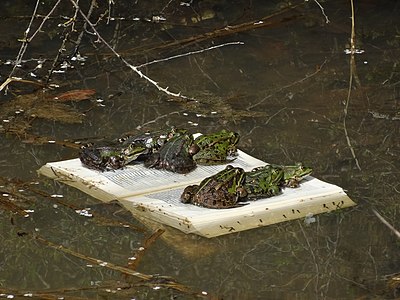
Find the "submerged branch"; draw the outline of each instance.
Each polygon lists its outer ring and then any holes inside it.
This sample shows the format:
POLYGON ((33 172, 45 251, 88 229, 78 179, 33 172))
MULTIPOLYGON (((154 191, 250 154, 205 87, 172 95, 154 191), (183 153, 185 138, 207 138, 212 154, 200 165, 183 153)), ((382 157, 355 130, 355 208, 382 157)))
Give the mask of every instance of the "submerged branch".
POLYGON ((108 262, 88 256, 65 247, 51 242, 44 238, 38 235, 35 235, 34 238, 41 243, 56 250, 57 250, 76 257, 86 261, 91 264, 101 266, 109 269, 115 271, 119 272, 123 274, 132 276, 136 278, 144 281, 148 285, 167 288, 170 289, 200 297, 204 297, 207 293, 203 292, 195 292, 190 288, 184 285, 177 282, 172 278, 166 276, 154 275, 150 275, 135 271, 128 268, 124 267, 108 262))
POLYGON ((134 256, 128 264, 128 268, 134 270, 136 270, 139 263, 142 259, 143 258, 146 251, 165 231, 164 229, 158 229, 144 241, 143 246, 136 252, 134 256))

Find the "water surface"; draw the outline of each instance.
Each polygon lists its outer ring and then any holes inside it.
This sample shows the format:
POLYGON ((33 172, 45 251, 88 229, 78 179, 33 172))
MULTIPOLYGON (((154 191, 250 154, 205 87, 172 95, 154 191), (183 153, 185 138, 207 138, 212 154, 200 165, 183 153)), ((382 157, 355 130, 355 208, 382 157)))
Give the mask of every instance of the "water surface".
MULTIPOLYGON (((106 21, 106 13, 96 28, 101 35, 126 61, 135 66, 183 54, 189 55, 145 65, 139 70, 170 92, 182 94, 190 100, 169 96, 139 76, 124 64, 88 31, 82 38, 78 50, 84 60, 76 60, 75 43, 83 27, 81 15, 75 24, 77 32, 72 32, 64 16, 74 16, 71 4, 65 0, 28 45, 20 65, 12 75, 30 81, 45 81, 64 39, 65 44, 49 82, 59 87, 37 94, 38 85, 21 82, 10 83, 7 92, 2 91, 0 113, 3 120, 0 145, 2 203, 0 234, 3 244, 0 254, 0 293, 17 295, 32 291, 51 292, 60 295, 88 297, 155 299, 178 295, 183 299, 193 296, 147 283, 116 291, 131 281, 114 270, 100 266, 90 266, 87 260, 62 252, 34 239, 34 235, 88 256, 123 266, 141 249, 147 237, 159 227, 133 216, 115 204, 106 205, 75 189, 38 176, 35 171, 47 162, 78 157, 78 149, 46 141, 82 141, 117 137, 126 131, 157 130, 173 125, 197 132, 211 132, 225 127, 241 134, 240 149, 260 159, 272 163, 290 164, 300 161, 313 167, 315 177, 343 187, 358 205, 354 208, 316 216, 316 222, 308 225, 302 219, 219 237, 209 240, 168 229, 147 249, 137 268, 141 273, 168 276, 198 292, 230 299, 352 299, 360 297, 383 298, 400 297, 394 278, 400 271, 399 238, 372 213, 378 211, 387 222, 399 230, 399 124, 400 120, 399 99, 399 4, 395 1, 362 1, 355 6, 356 50, 354 66, 345 50, 350 49, 351 17, 350 1, 320 1, 325 11, 314 0, 282 12, 285 2, 271 1, 197 1, 187 6, 167 1, 138 1, 129 4, 117 0, 110 13, 118 19, 106 21), (64 104, 85 115, 78 124, 58 120, 60 110, 38 115, 38 109, 59 93, 76 89, 93 89, 97 93, 94 99, 64 104), (204 33, 215 32, 224 27, 254 22, 280 11, 263 27, 204 38, 204 33), (101 216, 139 226, 145 231, 78 215, 74 209, 87 207, 101 216), (35 100, 18 113, 5 111, 18 97, 35 100), (20 207, 35 210, 29 217, 20 216, 8 201, 20 207), (165 22, 149 22, 144 19, 161 15, 166 18, 165 22), (46 138, 41 145, 33 136, 46 138), (44 59, 43 68, 37 68, 38 62, 44 59)), ((21 45, 17 40, 22 38, 34 9, 34 3, 5 1, 0 29, 0 78, 2 84, 10 74, 21 45)), ((38 14, 46 15, 55 4, 48 1, 38 7, 38 14)), ((100 4, 91 19, 94 23, 109 8, 100 4)), ((32 34, 44 18, 36 18, 32 25, 32 34)), ((85 14, 90 5, 81 4, 85 14)))

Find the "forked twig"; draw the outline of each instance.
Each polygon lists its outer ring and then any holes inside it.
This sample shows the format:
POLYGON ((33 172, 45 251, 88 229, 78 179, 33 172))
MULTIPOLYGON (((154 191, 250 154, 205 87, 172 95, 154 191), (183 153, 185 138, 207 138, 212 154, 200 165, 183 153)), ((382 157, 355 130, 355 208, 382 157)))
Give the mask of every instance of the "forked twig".
POLYGON ((79 12, 84 19, 86 23, 90 26, 94 33, 101 42, 118 58, 128 67, 136 73, 141 78, 143 78, 154 86, 159 90, 170 96, 181 98, 188 100, 195 100, 191 98, 183 95, 179 91, 179 93, 172 92, 168 90, 168 87, 164 87, 160 86, 157 82, 149 77, 139 70, 139 68, 131 64, 127 61, 118 53, 114 49, 100 34, 95 27, 95 26, 89 19, 83 11, 81 10, 76 1, 70 0, 74 7, 79 10, 79 12))

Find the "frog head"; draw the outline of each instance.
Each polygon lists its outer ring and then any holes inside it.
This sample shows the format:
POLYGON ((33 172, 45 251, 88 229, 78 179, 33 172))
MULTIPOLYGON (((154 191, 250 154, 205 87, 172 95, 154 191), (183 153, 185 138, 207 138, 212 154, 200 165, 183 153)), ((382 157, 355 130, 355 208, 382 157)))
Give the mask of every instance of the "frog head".
POLYGON ((298 187, 300 181, 304 178, 312 173, 312 169, 308 167, 303 166, 301 163, 297 163, 296 165, 292 166, 285 166, 283 167, 284 175, 284 185, 290 187, 298 187))

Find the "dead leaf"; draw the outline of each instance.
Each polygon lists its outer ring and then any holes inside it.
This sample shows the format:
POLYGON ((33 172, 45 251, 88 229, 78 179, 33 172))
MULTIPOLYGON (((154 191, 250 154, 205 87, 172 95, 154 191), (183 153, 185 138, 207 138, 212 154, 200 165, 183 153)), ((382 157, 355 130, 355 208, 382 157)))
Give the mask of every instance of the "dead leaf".
POLYGON ((72 90, 61 94, 53 98, 56 100, 61 102, 68 101, 78 101, 87 100, 96 93, 96 91, 91 89, 84 89, 80 90, 72 90))

